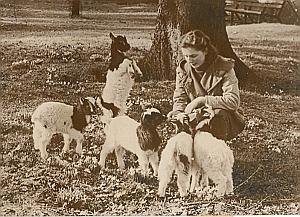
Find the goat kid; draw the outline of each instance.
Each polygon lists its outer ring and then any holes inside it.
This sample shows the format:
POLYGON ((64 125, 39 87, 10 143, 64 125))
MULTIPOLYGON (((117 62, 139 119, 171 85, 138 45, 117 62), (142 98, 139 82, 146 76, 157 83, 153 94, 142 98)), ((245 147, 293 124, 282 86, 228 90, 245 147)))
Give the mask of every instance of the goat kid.
POLYGON ((202 174, 201 183, 202 187, 208 186, 208 178, 212 180, 216 186, 216 196, 219 197, 225 194, 229 194, 233 192, 233 187, 232 170, 234 162, 234 158, 232 150, 228 147, 225 141, 215 138, 211 133, 198 131, 194 138, 194 160, 192 168, 192 180, 190 188, 190 192, 193 192, 196 186, 198 186, 200 174, 202 174))
POLYGON ((164 197, 167 186, 171 179, 174 170, 177 175, 177 184, 180 195, 182 197, 186 196, 190 187, 190 183, 191 175, 193 160, 193 137, 191 132, 192 128, 190 123, 190 119, 196 119, 197 113, 190 115, 192 117, 185 113, 178 113, 175 118, 170 120, 176 127, 176 135, 169 139, 165 147, 162 152, 158 171, 159 187, 158 193, 160 197, 164 197))
POLYGON ((142 113, 141 118, 141 124, 131 118, 124 115, 113 118, 107 128, 106 140, 101 151, 99 165, 104 169, 107 155, 111 152, 115 151, 119 168, 124 170, 125 166, 123 159, 124 149, 125 149, 137 155, 139 163, 140 168, 144 176, 148 174, 149 161, 154 171, 154 175, 157 175, 158 166, 159 160, 158 153, 158 149, 161 142, 161 139, 159 135, 156 130, 157 126, 165 120, 165 116, 161 114, 159 110, 155 108, 151 108, 142 113))
POLYGON ((158 193, 160 197, 165 197, 165 193, 167 186, 171 179, 174 171, 177 175, 177 184, 180 195, 182 197, 186 196, 190 187, 189 183, 191 175, 192 157, 192 149, 191 145, 193 141, 191 135, 185 132, 181 132, 169 139, 166 146, 163 150, 161 154, 161 160, 159 164, 158 173, 159 186, 158 193))
MULTIPOLYGON (((111 50, 111 56, 110 60, 109 69, 106 78, 106 83, 102 93, 102 97, 105 102, 109 103, 113 103, 116 107, 120 109, 119 116, 125 114, 127 109, 126 102, 130 92, 134 84, 135 78, 142 76, 142 73, 135 61, 125 56, 124 52, 129 51, 130 47, 125 36, 119 36, 115 37, 111 32, 109 37, 112 39, 111 50)), ((106 109, 103 109, 103 116, 101 119, 102 122, 108 124, 111 118, 114 117, 110 110, 106 109)))
MULTIPOLYGON (((179 191, 181 196, 186 196, 188 191, 193 192, 198 185, 200 176, 202 174, 200 184, 203 187, 208 186, 208 177, 216 184, 217 190, 216 196, 222 196, 231 193, 233 190, 232 169, 234 161, 232 150, 226 145, 225 141, 215 138, 211 133, 198 131, 192 137, 190 130, 191 130, 190 119, 196 115, 194 114, 189 115, 185 114, 179 114, 177 118, 174 122, 177 126, 177 130, 184 130, 170 139, 162 153, 158 171, 159 183, 159 189, 158 193, 160 197, 165 197, 165 190, 174 170, 175 170, 178 176, 177 182, 179 191), (192 179, 190 186, 190 178, 192 179)), ((205 115, 202 120, 201 116, 196 119, 201 120, 196 127, 202 127, 202 125, 207 123, 210 119, 209 115, 205 115)))
POLYGON ((76 150, 77 154, 82 154, 82 142, 84 137, 82 133, 83 129, 87 126, 90 121, 91 114, 94 114, 97 108, 96 98, 88 97, 86 98, 80 98, 79 103, 75 106, 68 105, 64 103, 58 102, 46 102, 38 106, 34 112, 33 112, 31 120, 34 124, 33 129, 33 135, 34 145, 35 149, 39 149, 41 153, 41 157, 45 160, 48 156, 48 152, 47 154, 46 148, 50 141, 52 137, 55 133, 62 133, 64 138, 64 143, 63 152, 67 152, 72 139, 75 139, 77 143, 76 150))

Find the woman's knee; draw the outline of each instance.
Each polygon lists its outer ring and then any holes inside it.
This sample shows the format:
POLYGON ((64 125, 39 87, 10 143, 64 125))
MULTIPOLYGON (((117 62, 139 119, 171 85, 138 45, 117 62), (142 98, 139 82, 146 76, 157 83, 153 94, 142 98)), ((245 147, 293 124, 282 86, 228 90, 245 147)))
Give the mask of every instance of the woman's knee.
POLYGON ((216 137, 220 139, 227 140, 228 135, 228 131, 230 127, 229 116, 230 115, 229 112, 223 109, 216 109, 215 111, 215 115, 212 119, 209 125, 210 125, 209 127, 212 134, 216 137))
POLYGON ((230 112, 224 109, 215 109, 214 112, 215 114, 213 119, 216 118, 228 119, 229 114, 230 115, 229 113, 230 112))
POLYGON ((229 112, 223 109, 217 109, 216 108, 215 113, 214 117, 211 120, 211 121, 210 125, 213 126, 218 127, 218 126, 220 127, 225 125, 225 128, 229 123, 229 112))

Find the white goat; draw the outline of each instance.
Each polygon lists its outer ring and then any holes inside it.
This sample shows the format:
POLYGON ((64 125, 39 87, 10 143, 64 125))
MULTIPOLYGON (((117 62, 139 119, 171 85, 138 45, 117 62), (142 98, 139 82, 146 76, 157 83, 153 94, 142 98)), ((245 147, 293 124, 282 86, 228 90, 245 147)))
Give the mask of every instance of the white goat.
MULTIPOLYGON (((142 73, 135 61, 125 56, 124 52, 130 49, 130 45, 129 45, 125 36, 119 36, 115 37, 111 32, 109 37, 112 39, 111 50, 111 56, 109 68, 106 78, 106 83, 102 93, 103 100, 107 103, 113 103, 115 107, 119 108, 119 115, 125 114, 127 109, 126 102, 130 92, 134 84, 134 79, 137 77, 141 77, 142 73)), ((111 118, 114 116, 109 109, 103 108, 103 116, 101 119, 102 122, 108 124, 111 118)))
POLYGON ((208 186, 208 177, 216 184, 217 191, 215 196, 222 196, 225 194, 229 194, 233 192, 233 187, 232 170, 234 162, 234 158, 232 150, 228 147, 225 141, 215 138, 211 133, 198 131, 194 138, 194 155, 195 161, 192 167, 192 181, 190 189, 190 192, 193 192, 195 188, 198 184, 200 174, 202 173, 201 184, 203 187, 208 186))
MULTIPOLYGON (((178 188, 181 196, 186 196, 189 188, 192 193, 199 182, 200 173, 202 175, 201 180, 201 184, 203 187, 208 185, 208 177, 216 184, 217 190, 216 196, 221 196, 232 192, 233 190, 232 169, 234 161, 233 154, 230 148, 226 145, 225 141, 215 138, 211 133, 198 131, 197 131, 193 137, 190 133, 189 135, 190 125, 186 127, 186 123, 190 121, 185 118, 189 118, 187 114, 182 114, 178 115, 178 121, 174 122, 178 125, 177 129, 186 131, 179 133, 170 139, 162 153, 160 162, 158 175, 159 181, 159 189, 158 193, 160 197, 165 197, 165 190, 173 172, 175 170, 178 176, 178 188), (192 177, 191 186, 190 183, 190 178, 192 177)), ((197 125, 200 126, 209 121, 209 116, 202 116, 205 118, 197 125)), ((191 117, 196 115, 192 114, 191 117)))
POLYGON ((107 127, 106 141, 103 146, 101 151, 99 164, 103 168, 105 167, 105 163, 107 155, 114 150, 116 154, 118 165, 120 169, 124 169, 125 165, 123 159, 124 149, 125 149, 137 155, 140 167, 145 176, 148 172, 149 161, 154 171, 154 175, 157 175, 157 170, 159 161, 158 152, 158 148, 162 140, 156 130, 157 126, 165 120, 165 118, 160 112, 160 111, 154 108, 151 108, 142 113, 141 118, 141 124, 131 118, 125 115, 112 118, 110 123, 107 127))
POLYGON ((191 175, 192 153, 192 136, 185 132, 181 132, 168 140, 166 147, 163 150, 161 156, 161 160, 159 164, 158 172, 159 188, 158 193, 160 197, 164 197, 167 186, 171 179, 174 169, 177 175, 177 184, 180 195, 183 197, 187 195, 189 187, 189 183, 191 175))
POLYGON ((58 102, 46 102, 37 107, 35 111, 33 112, 31 120, 34 124, 33 129, 33 133, 34 145, 35 149, 39 149, 41 153, 41 158, 46 159, 48 155, 46 148, 52 138, 53 134, 58 133, 62 133, 64 138, 64 143, 63 152, 67 152, 72 139, 75 139, 77 143, 76 150, 77 154, 82 154, 82 146, 83 136, 82 131, 87 125, 90 121, 91 115, 95 112, 96 108, 96 103, 97 99, 90 97, 85 98, 80 98, 79 103, 75 106, 68 105, 64 103, 58 102))

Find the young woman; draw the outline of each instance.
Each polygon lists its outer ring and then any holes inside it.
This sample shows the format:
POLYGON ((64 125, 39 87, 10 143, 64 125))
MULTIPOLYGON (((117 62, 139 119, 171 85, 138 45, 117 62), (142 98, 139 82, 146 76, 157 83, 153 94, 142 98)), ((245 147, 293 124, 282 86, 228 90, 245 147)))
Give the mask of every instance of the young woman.
POLYGON ((181 37, 180 47, 183 59, 179 64, 176 71, 176 87, 173 98, 173 109, 167 116, 171 118, 180 112, 191 113, 194 109, 199 108, 205 105, 211 106, 214 111, 215 115, 210 122, 208 126, 206 126, 201 130, 210 132, 216 137, 220 139, 227 140, 234 138, 243 130, 245 124, 242 115, 237 112, 240 102, 240 98, 237 78, 234 71, 234 60, 218 55, 216 48, 212 45, 209 37, 199 30, 194 30, 187 33, 181 37))

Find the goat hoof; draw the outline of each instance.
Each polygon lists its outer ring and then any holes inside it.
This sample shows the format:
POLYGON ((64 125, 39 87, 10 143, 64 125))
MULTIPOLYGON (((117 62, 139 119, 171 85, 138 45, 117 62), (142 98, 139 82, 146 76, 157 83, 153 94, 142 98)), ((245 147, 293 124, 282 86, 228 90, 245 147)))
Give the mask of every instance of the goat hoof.
POLYGON ((41 157, 43 160, 47 160, 49 156, 48 153, 41 153, 41 157))
POLYGON ((78 161, 80 159, 80 155, 77 153, 76 152, 73 156, 73 161, 78 161))
POLYGON ((45 160, 48 165, 48 166, 53 167, 53 166, 57 166, 57 160, 53 157, 49 157, 46 159, 45 160))
POLYGON ((225 194, 225 195, 229 197, 234 195, 234 192, 229 192, 225 194))
POLYGON ((68 157, 68 153, 66 152, 62 152, 60 156, 62 160, 65 159, 69 158, 68 157))
POLYGON ((96 167, 92 169, 92 173, 95 174, 99 174, 101 169, 99 165, 97 166, 96 167))
POLYGON ((140 173, 135 173, 134 176, 134 181, 138 182, 139 183, 145 183, 146 181, 146 176, 140 173))
POLYGON ((166 199, 166 197, 158 194, 156 198, 157 198, 157 201, 162 202, 164 202, 166 199))

